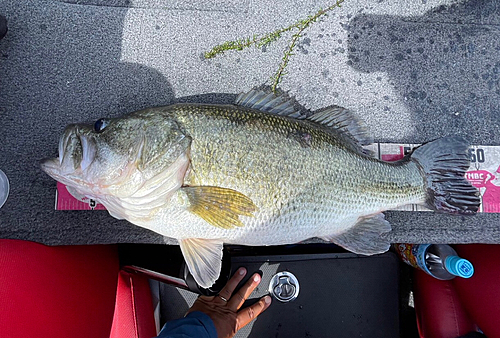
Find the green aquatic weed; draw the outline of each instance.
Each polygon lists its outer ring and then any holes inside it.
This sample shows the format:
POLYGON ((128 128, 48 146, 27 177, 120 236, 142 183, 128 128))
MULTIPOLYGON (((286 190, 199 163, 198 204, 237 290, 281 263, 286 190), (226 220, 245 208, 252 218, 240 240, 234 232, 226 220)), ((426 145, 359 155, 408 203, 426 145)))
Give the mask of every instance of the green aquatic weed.
POLYGON ((231 41, 227 41, 214 47, 209 51, 204 53, 204 57, 207 59, 213 58, 218 55, 231 50, 242 50, 247 47, 254 46, 257 48, 261 48, 268 45, 277 40, 281 37, 283 33, 291 31, 296 29, 298 31, 293 34, 289 45, 285 50, 279 67, 275 75, 271 77, 272 83, 272 90, 275 91, 282 80, 282 77, 286 74, 285 70, 289 62, 290 57, 294 55, 293 51, 303 32, 313 23, 333 9, 339 7, 345 0, 337 0, 336 3, 324 9, 320 9, 316 13, 289 26, 263 35, 262 36, 256 35, 248 38, 231 41))

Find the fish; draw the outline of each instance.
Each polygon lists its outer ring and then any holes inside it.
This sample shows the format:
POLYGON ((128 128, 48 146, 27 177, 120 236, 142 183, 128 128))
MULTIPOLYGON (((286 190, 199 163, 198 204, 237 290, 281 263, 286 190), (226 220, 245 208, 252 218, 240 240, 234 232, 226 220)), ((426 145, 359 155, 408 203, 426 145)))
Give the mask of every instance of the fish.
POLYGON ((190 272, 201 287, 210 288, 220 275, 224 244, 255 246, 293 244, 315 237, 334 243, 356 254, 371 255, 386 252, 391 245, 383 235, 392 230, 382 211, 409 204, 422 204, 436 211, 462 215, 476 213, 480 204, 478 192, 464 177, 469 165, 467 140, 459 136, 448 136, 426 143, 398 162, 385 162, 374 157, 364 146, 372 142, 362 121, 347 109, 335 105, 313 112, 301 107, 285 93, 276 94, 261 87, 239 95, 234 104, 203 104, 181 103, 141 110, 118 118, 101 118, 93 124, 72 124, 66 127, 59 141, 59 157, 41 161, 41 169, 56 180, 66 185, 73 196, 90 198, 105 206, 110 215, 177 240, 190 272))

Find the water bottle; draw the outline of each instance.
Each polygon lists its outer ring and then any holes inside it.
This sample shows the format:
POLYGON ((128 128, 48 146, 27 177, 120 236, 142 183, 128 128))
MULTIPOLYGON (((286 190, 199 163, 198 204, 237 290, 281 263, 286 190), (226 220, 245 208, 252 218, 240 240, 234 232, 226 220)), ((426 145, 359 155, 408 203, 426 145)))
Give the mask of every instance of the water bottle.
POLYGON ((444 244, 396 244, 395 249, 405 263, 422 270, 434 277, 441 280, 449 280, 456 277, 469 278, 473 275, 474 271, 473 265, 467 260, 459 257, 456 252, 451 246, 444 244))

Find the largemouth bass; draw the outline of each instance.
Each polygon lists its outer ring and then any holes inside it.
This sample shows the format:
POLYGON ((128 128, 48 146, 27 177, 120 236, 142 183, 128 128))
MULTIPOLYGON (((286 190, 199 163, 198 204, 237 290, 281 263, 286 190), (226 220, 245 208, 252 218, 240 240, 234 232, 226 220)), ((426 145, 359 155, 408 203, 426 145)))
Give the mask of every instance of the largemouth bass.
POLYGON ((296 243, 312 237, 323 238, 356 253, 370 255, 386 252, 390 245, 381 235, 392 230, 381 212, 406 204, 423 204, 435 210, 459 214, 474 214, 479 206, 478 191, 463 177, 469 165, 466 141, 459 137, 447 137, 425 144, 401 161, 393 163, 377 160, 361 147, 370 141, 359 122, 346 109, 336 106, 311 114, 297 113, 294 103, 284 96, 276 96, 260 89, 239 96, 235 105, 177 104, 135 112, 120 118, 100 119, 94 125, 74 124, 67 127, 59 142, 59 158, 42 161, 42 169, 53 178, 65 184, 73 195, 91 198, 104 205, 111 215, 178 240, 189 269, 198 284, 206 288, 211 286, 220 275, 223 243, 257 246, 296 243))

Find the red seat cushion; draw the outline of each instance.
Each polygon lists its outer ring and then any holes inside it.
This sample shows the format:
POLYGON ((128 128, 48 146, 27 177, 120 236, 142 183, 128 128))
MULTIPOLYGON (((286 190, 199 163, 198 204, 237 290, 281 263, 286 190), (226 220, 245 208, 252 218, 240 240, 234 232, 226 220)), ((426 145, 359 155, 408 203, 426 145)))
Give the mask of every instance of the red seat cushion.
POLYGON ((151 338, 157 335, 153 312, 154 314, 152 299, 148 279, 143 276, 123 271, 120 271, 119 275, 115 310, 112 329, 110 338, 151 338))
POLYGON ((469 260, 474 266, 474 274, 471 278, 467 279, 457 277, 450 281, 439 281, 421 271, 415 270, 415 307, 419 329, 420 337, 456 337, 474 330, 476 325, 484 332, 487 337, 500 337, 500 327, 497 322, 500 317, 500 245, 474 244, 454 245, 459 256, 469 260))
POLYGON ((461 304, 460 299, 453 285, 452 281, 444 281, 436 279, 422 271, 414 269, 414 299, 417 322, 420 337, 427 338, 455 338, 475 330, 475 325, 466 312, 461 304))
POLYGON ((474 274, 470 279, 454 278, 453 282, 462 303, 471 317, 487 337, 500 337, 500 326, 498 323, 500 316, 500 245, 475 244, 473 245, 458 245, 454 246, 459 256, 468 259, 474 265, 474 274))
POLYGON ((9 338, 26 337, 48 338, 69 337, 76 338, 109 337, 113 318, 119 265, 116 245, 73 246, 51 247, 31 242, 15 240, 0 240, 0 336, 9 338))

